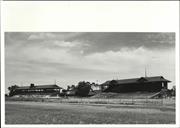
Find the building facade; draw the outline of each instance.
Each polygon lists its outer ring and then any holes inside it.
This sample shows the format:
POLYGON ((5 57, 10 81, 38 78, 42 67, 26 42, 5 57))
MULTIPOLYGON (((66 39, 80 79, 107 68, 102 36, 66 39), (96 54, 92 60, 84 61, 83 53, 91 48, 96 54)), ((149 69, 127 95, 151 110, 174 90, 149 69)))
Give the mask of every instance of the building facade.
POLYGON ((115 92, 119 93, 128 92, 158 92, 162 90, 160 89, 167 89, 168 87, 168 82, 170 82, 170 81, 166 79, 162 76, 156 76, 152 77, 144 77, 128 79, 116 80, 106 81, 105 83, 101 84, 102 91, 105 92, 115 92))
POLYGON ((57 85, 53 84, 55 85, 36 85, 32 84, 29 86, 20 86, 22 87, 17 86, 17 87, 10 91, 10 94, 11 96, 16 95, 58 95, 62 89, 62 88, 57 85))

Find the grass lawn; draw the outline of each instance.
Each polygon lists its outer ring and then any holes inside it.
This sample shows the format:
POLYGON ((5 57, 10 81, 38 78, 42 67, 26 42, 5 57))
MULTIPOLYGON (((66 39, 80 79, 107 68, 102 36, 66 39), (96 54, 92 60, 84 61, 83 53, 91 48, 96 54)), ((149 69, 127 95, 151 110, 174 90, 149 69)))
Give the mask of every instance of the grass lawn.
POLYGON ((8 101, 7 103, 6 101, 5 112, 5 123, 8 124, 174 124, 175 122, 175 109, 167 109, 164 107, 152 107, 154 108, 148 107, 140 107, 140 108, 136 106, 118 106, 96 105, 85 105, 71 104, 59 103, 37 102, 20 102, 8 101))

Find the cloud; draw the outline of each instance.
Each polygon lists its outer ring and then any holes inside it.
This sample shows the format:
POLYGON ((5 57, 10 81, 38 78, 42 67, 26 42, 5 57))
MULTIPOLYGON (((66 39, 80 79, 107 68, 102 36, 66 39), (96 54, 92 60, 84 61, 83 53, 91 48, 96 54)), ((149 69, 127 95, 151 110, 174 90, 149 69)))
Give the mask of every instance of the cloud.
POLYGON ((98 33, 94 32, 92 33, 84 33, 83 35, 79 35, 66 40, 69 41, 71 41, 76 40, 90 44, 91 47, 90 47, 83 52, 86 54, 87 54, 95 52, 103 52, 112 50, 113 51, 118 51, 123 48, 126 47, 131 48, 135 48, 144 47, 148 49, 167 49, 171 47, 175 47, 175 33, 140 33, 124 32, 104 32, 98 33))
POLYGON ((16 52, 16 49, 17 48, 13 49, 7 50, 8 53, 6 58, 8 62, 12 62, 11 60, 13 60, 13 62, 23 60, 24 61, 33 61, 38 62, 40 61, 46 65, 46 63, 52 64, 51 63, 63 64, 70 67, 71 68, 75 68, 91 70, 98 70, 110 72, 116 72, 127 71, 132 68, 138 66, 136 67, 140 67, 144 68, 147 65, 152 65, 156 62, 154 61, 161 62, 161 65, 165 65, 165 63, 172 62, 174 61, 170 59, 174 57, 174 55, 172 54, 168 54, 174 50, 167 50, 169 51, 163 50, 154 50, 152 51, 147 49, 143 47, 135 48, 124 48, 118 51, 114 51, 98 52, 85 55, 81 54, 84 52, 80 51, 75 54, 70 51, 67 49, 51 49, 45 48, 41 49, 41 47, 28 47, 25 49, 21 49, 21 50, 16 52), (11 58, 18 58, 17 60, 11 58))
POLYGON ((53 42, 53 46, 54 45, 58 47, 71 48, 78 47, 82 48, 83 47, 87 47, 90 45, 85 43, 74 41, 72 42, 60 41, 57 40, 53 42))
MULTIPOLYGON (((161 63, 158 65, 160 66, 165 65, 169 65, 169 62, 172 62, 172 64, 174 63, 174 54, 173 49, 172 49, 168 51, 165 50, 165 51, 154 50, 152 51, 142 47, 140 47, 136 49, 130 49, 126 48, 119 51, 113 52, 115 51, 109 51, 102 53, 94 53, 86 56, 85 58, 91 65, 87 66, 112 72, 116 72, 127 71, 131 70, 134 68, 141 68, 142 70, 146 67, 144 66, 152 66, 157 62, 161 63), (156 61, 155 63, 154 57, 156 57, 156 61)), ((170 66, 174 66, 174 65, 170 65, 170 66)))
POLYGON ((26 33, 28 34, 28 38, 27 39, 32 41, 33 40, 65 40, 70 39, 79 35, 83 35, 83 33, 75 32, 60 32, 62 33, 54 32, 36 32, 32 33, 26 33))
POLYGON ((42 40, 43 38, 43 40, 48 38, 49 39, 55 38, 56 36, 54 34, 50 33, 36 33, 34 34, 30 34, 28 38, 28 40, 42 40))
POLYGON ((80 33, 76 32, 68 33, 69 32, 62 33, 58 33, 54 32, 51 33, 47 32, 47 33, 40 32, 38 33, 9 33, 5 34, 6 40, 6 45, 17 45, 17 44, 21 45, 21 47, 25 46, 29 46, 28 47, 33 45, 38 47, 41 45, 42 48, 60 48, 64 47, 65 48, 70 47, 75 49, 70 49, 74 52, 83 50, 83 54, 88 54, 96 52, 114 51, 118 51, 122 49, 127 47, 130 48, 135 48, 144 47, 148 49, 166 49, 175 47, 175 33, 130 33, 124 32, 126 33, 120 32, 100 32, 80 33), (78 46, 79 47, 74 47, 74 46, 78 46))
POLYGON ((75 84, 81 80, 87 80, 91 81, 98 80, 102 82, 106 80, 118 77, 119 78, 124 78, 139 77, 144 75, 144 68, 147 67, 148 75, 162 75, 166 78, 175 81, 175 51, 174 49, 175 41, 173 33, 168 34, 161 33, 163 34, 141 33, 102 33, 5 33, 5 51, 6 73, 6 84, 9 86, 14 83, 20 83, 20 81, 31 82, 47 83, 55 78, 60 81, 61 84, 75 84))
POLYGON ((81 43, 77 43, 67 42, 61 41, 63 42, 55 41, 54 44, 61 47, 74 47, 80 44, 81 43))

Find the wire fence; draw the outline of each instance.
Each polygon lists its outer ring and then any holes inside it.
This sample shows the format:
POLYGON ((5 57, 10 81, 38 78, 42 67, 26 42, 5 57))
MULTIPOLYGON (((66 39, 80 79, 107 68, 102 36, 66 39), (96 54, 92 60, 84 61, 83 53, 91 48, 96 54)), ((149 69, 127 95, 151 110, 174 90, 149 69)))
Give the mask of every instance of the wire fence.
POLYGON ((167 98, 155 99, 151 99, 147 98, 147 97, 143 99, 139 99, 132 97, 127 99, 123 98, 124 99, 118 98, 91 98, 69 97, 48 97, 40 98, 31 97, 27 98, 21 97, 17 98, 18 97, 14 98, 6 98, 7 102, 8 100, 15 101, 27 101, 44 102, 49 102, 64 103, 68 103, 85 104, 109 104, 126 105, 158 105, 156 106, 161 105, 159 106, 166 105, 175 106, 175 98, 167 98))
POLYGON ((95 98, 92 99, 88 98, 58 98, 54 99, 50 98, 49 101, 51 100, 52 102, 54 101, 62 103, 70 103, 87 104, 114 104, 131 105, 175 105, 175 99, 171 98, 161 99, 147 99, 149 98, 141 99, 134 99, 133 97, 130 99, 122 99, 106 98, 107 99, 95 98))

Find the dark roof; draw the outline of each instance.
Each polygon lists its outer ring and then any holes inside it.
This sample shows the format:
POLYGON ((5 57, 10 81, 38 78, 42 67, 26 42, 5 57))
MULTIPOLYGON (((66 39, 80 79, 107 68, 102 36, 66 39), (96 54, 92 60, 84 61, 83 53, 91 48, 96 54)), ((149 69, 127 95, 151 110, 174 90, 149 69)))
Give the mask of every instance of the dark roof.
POLYGON ((32 87, 28 86, 23 86, 16 88, 19 89, 63 89, 57 85, 36 85, 32 87))
MULTIPOLYGON (((166 79, 165 80, 163 76, 155 76, 153 77, 145 77, 135 78, 129 79, 115 80, 118 84, 127 84, 132 83, 147 82, 172 82, 166 79)), ((108 85, 112 80, 108 81, 104 82, 106 83, 100 84, 103 85, 108 85)))

